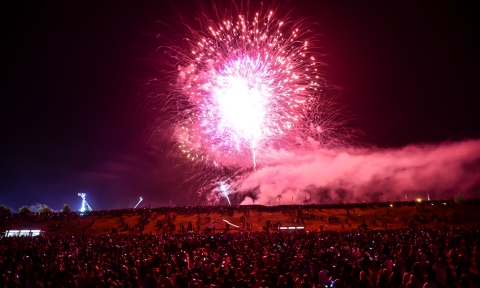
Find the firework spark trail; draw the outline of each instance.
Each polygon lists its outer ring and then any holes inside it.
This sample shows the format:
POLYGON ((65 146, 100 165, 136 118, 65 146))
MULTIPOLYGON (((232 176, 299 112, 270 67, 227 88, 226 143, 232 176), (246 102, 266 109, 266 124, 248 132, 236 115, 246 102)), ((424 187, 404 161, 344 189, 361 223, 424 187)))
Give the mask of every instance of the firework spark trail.
POLYGON ((222 193, 227 200, 230 206, 231 206, 231 202, 228 194, 228 189, 225 184, 226 183, 221 182, 220 185, 220 189, 222 193))

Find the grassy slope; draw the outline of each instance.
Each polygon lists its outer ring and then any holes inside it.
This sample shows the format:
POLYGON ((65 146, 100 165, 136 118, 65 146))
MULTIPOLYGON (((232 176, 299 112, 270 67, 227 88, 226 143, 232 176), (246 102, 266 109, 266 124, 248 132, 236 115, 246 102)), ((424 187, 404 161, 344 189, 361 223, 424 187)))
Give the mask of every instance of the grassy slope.
MULTIPOLYGON (((443 205, 427 205, 423 212, 417 212, 415 207, 386 207, 356 208, 354 216, 350 210, 349 224, 351 223, 351 229, 356 229, 364 218, 370 229, 383 229, 381 225, 381 219, 388 219, 388 228, 398 228, 405 227, 403 219, 410 219, 417 213, 428 217, 429 213, 438 215, 440 219, 444 219, 447 214, 451 215, 456 212, 461 219, 457 224, 447 223, 448 227, 456 226, 477 225, 480 221, 480 207, 475 206, 459 205, 447 207, 443 205), (377 225, 368 224, 373 218, 374 213, 377 213, 377 225), (387 216, 387 210, 391 213, 387 216)), ((119 216, 83 216, 77 219, 73 220, 65 227, 59 229, 51 228, 55 224, 65 223, 65 220, 51 220, 47 222, 35 223, 28 221, 21 221, 10 227, 3 228, 18 229, 40 229, 47 232, 76 233, 104 233, 106 227, 111 228, 117 228, 120 233, 125 233, 119 216), (96 224, 88 225, 94 218, 96 224)), ((305 224, 300 223, 299 225, 304 225, 308 231, 318 231, 320 225, 329 230, 340 230, 343 222, 345 229, 350 229, 344 221, 346 217, 346 209, 330 209, 303 209, 303 211, 323 216, 323 220, 315 219, 304 219, 305 224), (340 216, 340 222, 330 224, 327 220, 327 216, 340 216)), ((296 214, 287 215, 280 212, 268 212, 250 211, 250 215, 246 216, 246 222, 251 223, 252 227, 251 231, 261 231, 268 219, 273 223, 280 221, 283 226, 294 225, 291 219, 297 219, 296 214)), ((233 216, 223 215, 216 213, 210 213, 211 221, 205 224, 205 215, 178 215, 174 221, 177 226, 177 233, 181 224, 187 226, 189 221, 192 221, 194 230, 197 226, 197 217, 201 217, 201 229, 219 219, 225 219, 236 225, 240 225, 240 217, 244 214, 236 211, 233 216)), ((156 220, 166 220, 166 214, 160 214, 155 219, 151 218, 150 223, 145 226, 144 232, 162 232, 156 226, 156 220)), ((123 214, 126 222, 133 226, 139 222, 140 215, 123 214)), ((434 221, 424 220, 426 221, 414 221, 414 225, 431 227, 435 225, 434 221)), ((219 224, 216 228, 225 228, 225 224, 219 224)), ((440 221, 437 225, 442 225, 446 222, 440 221)))

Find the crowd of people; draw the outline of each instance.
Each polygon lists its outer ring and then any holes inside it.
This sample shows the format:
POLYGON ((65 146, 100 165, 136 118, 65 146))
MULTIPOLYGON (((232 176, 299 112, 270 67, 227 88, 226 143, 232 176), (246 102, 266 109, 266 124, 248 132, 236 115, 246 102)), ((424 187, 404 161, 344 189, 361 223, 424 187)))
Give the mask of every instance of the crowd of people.
MULTIPOLYGON (((382 221, 383 232, 368 230, 364 216, 355 212, 368 207, 414 206, 418 213, 428 204, 456 205, 452 199, 419 203, 414 201, 371 203, 286 205, 272 206, 251 205, 243 206, 176 206, 134 209, 133 208, 92 211, 81 214, 77 211, 42 213, 1 213, 0 222, 4 228, 28 219, 33 222, 46 222, 53 220, 54 225, 79 225, 84 216, 91 216, 88 225, 95 225, 95 218, 110 217, 119 217, 123 228, 105 228, 102 234, 81 234, 73 235, 56 232, 34 237, 2 237, 0 244, 0 287, 56 287, 189 288, 231 288, 235 287, 250 288, 270 287, 277 288, 330 288, 437 287, 479 287, 480 239, 479 227, 451 228, 441 225, 430 228, 421 228, 408 224, 419 219, 405 219, 405 227, 397 230, 387 229, 382 221), (231 215, 240 212, 244 221, 251 211, 264 212, 281 212, 291 215, 300 224, 306 219, 322 219, 321 209, 346 209, 346 215, 325 217, 328 223, 342 221, 342 231, 327 230, 321 225, 317 232, 279 233, 277 229, 268 229, 283 223, 268 221, 263 232, 254 232, 246 228, 235 232, 202 234, 200 228, 193 225, 174 227, 177 215, 197 215, 199 222, 211 223, 210 213, 231 215), (143 233, 141 227, 148 224, 151 219, 156 219, 157 233, 143 233), (364 220, 362 225, 352 227, 348 220, 353 214, 364 220), (140 215, 139 223, 133 226, 124 220, 127 215, 140 215), (157 216, 165 213, 166 219, 158 220, 157 216), (317 209, 321 214, 312 213, 312 209, 317 209), (344 224, 349 226, 344 230, 344 224)), ((419 213, 417 217, 429 217, 430 222, 440 220, 451 224, 461 218, 455 213, 444 219, 438 219, 438 215, 419 213)), ((464 202, 465 208, 478 206, 479 199, 471 199, 464 202)), ((376 212, 369 223, 377 219, 376 212)))
POLYGON ((123 234, 114 233, 73 235, 60 233, 42 235, 34 237, 4 237, 0 243, 0 287, 69 288, 83 287, 94 288, 114 287, 131 288, 231 288, 235 287, 246 288, 307 288, 342 287, 363 288, 406 287, 479 287, 478 266, 480 262, 480 235, 478 227, 465 228, 408 228, 384 231, 360 230, 289 233, 247 232, 206 234, 192 233, 167 234, 163 233, 123 234))

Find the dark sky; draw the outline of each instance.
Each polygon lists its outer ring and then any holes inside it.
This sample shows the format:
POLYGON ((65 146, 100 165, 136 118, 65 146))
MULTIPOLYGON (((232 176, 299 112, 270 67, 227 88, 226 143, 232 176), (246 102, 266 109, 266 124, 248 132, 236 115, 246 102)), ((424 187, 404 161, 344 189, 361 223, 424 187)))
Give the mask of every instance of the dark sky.
MULTIPOLYGON (((1 129, 0 202, 16 210, 21 206, 41 202, 59 210, 64 202, 76 209, 80 202, 77 192, 87 192, 87 199, 93 208, 132 207, 140 196, 144 196, 146 206, 167 205, 170 199, 175 203, 190 203, 185 198, 181 170, 167 153, 170 149, 161 143, 149 143, 151 116, 140 93, 142 85, 150 78, 159 77, 152 55, 158 43, 149 40, 150 35, 158 31, 155 20, 175 25, 180 10, 188 20, 195 12, 195 1, 184 1, 175 9, 161 1, 4 1, 0 6, 1 31, 0 60, 1 129)), ((457 1, 313 1, 290 1, 287 7, 292 8, 294 16, 311 17, 319 34, 320 51, 327 54, 323 59, 327 64, 324 73, 329 82, 344 89, 338 100, 355 120, 354 125, 365 133, 367 142, 380 147, 399 147, 416 143, 436 143, 480 138, 479 94, 479 56, 478 7, 457 1)))

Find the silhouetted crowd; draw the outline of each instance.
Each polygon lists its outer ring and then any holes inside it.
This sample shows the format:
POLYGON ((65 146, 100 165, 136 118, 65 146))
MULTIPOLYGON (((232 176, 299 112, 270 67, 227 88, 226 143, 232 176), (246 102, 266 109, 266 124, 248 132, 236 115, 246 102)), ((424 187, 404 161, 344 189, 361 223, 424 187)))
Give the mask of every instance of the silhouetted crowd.
POLYGON ((210 235, 193 233, 177 234, 88 234, 74 235, 60 234, 31 237, 4 237, 0 243, 0 287, 71 288, 81 287, 164 288, 258 288, 262 287, 285 288, 350 287, 354 288, 417 287, 479 287, 478 268, 480 261, 480 235, 478 227, 461 228, 437 228, 410 228, 382 231, 361 230, 312 232, 308 233, 277 233, 255 232, 221 233, 210 235))

